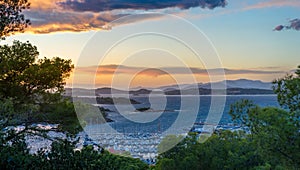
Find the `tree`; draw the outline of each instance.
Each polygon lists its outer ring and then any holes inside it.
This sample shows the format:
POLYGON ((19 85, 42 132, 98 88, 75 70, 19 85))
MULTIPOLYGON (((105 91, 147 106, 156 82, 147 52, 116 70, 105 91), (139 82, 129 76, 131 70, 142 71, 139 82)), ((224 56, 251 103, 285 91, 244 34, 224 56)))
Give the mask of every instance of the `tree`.
MULTIPOLYGON (((249 105, 244 105, 248 112, 243 117, 239 117, 245 126, 249 128, 251 133, 249 136, 254 143, 257 147, 257 151, 264 157, 266 162, 270 163, 274 167, 279 165, 283 165, 289 167, 293 167, 295 168, 300 166, 300 138, 299 134, 300 130, 299 123, 300 120, 294 117, 293 118, 293 114, 285 110, 278 108, 269 107, 263 108, 257 106, 249 108, 249 105)), ((242 113, 240 112, 236 112, 235 110, 231 110, 230 114, 234 115, 242 113)), ((240 107, 242 103, 238 103, 239 107, 240 107)), ((234 116, 232 117, 238 118, 238 116, 234 116)), ((235 105, 232 106, 235 107, 235 105)))
POLYGON ((24 138, 18 138, 18 141, 15 141, 8 145, 3 145, 0 139, 0 150, 1 148, 0 157, 0 165, 1 169, 58 169, 101 169, 105 170, 116 169, 141 170, 145 170, 149 168, 145 163, 138 159, 134 159, 129 157, 124 157, 112 154, 106 151, 101 148, 96 148, 92 146, 88 146, 84 147, 80 150, 75 148, 79 141, 74 138, 69 139, 54 141, 51 145, 51 149, 47 150, 42 148, 36 153, 30 154, 26 144, 24 138))
POLYGON ((293 76, 293 74, 290 74, 284 77, 285 78, 278 79, 273 82, 275 84, 273 88, 275 93, 277 94, 278 101, 281 106, 288 109, 292 112, 299 112, 300 110, 300 66, 298 66, 298 68, 293 76))
POLYGON ((23 10, 29 9, 30 5, 30 3, 26 0, 0 0, 0 37, 1 39, 5 39, 5 37, 10 35, 14 33, 15 32, 22 32, 29 24, 30 26, 30 22, 27 18, 26 20, 24 14, 22 14, 23 10))
POLYGON ((56 123, 60 124, 60 130, 66 130, 75 133, 81 129, 79 124, 73 104, 68 99, 64 99, 62 96, 66 79, 69 77, 74 66, 71 64, 71 60, 66 60, 56 57, 49 59, 45 58, 37 60, 39 53, 36 47, 28 42, 24 43, 15 40, 11 46, 7 45, 0 46, 0 100, 4 100, 8 99, 12 100, 15 110, 13 120, 10 119, 11 125, 23 124, 28 125, 35 123, 41 122, 56 123))
POLYGON ((156 166, 158 170, 172 170, 176 169, 176 164, 174 160, 173 159, 163 158, 162 158, 156 166))
POLYGON ((0 95, 6 98, 13 98, 19 100, 20 102, 35 103, 43 103, 48 102, 55 94, 59 95, 64 89, 65 81, 69 76, 74 66, 71 64, 71 60, 66 60, 56 57, 52 59, 48 59, 46 58, 37 60, 39 53, 37 50, 37 48, 28 42, 24 43, 18 41, 14 41, 12 46, 5 45, 0 47, 0 95))
POLYGON ((252 139, 256 143, 258 150, 265 159, 269 163, 274 167, 279 165, 285 167, 299 168, 300 164, 300 113, 300 65, 294 75, 288 75, 283 78, 274 81, 274 90, 277 95, 278 101, 283 108, 274 108, 270 107, 262 108, 253 104, 252 102, 245 100, 237 103, 231 107, 230 113, 233 119, 250 129, 252 139))
POLYGON ((242 131, 236 132, 224 131, 220 131, 220 132, 213 134, 206 142, 202 143, 197 142, 197 138, 195 134, 191 133, 180 143, 170 150, 164 153, 159 156, 159 160, 157 164, 157 169, 172 169, 176 170, 187 169, 249 169, 260 166, 264 165, 264 162, 262 158, 257 152, 255 144, 249 139, 247 134, 242 131))
POLYGON ((181 141, 184 137, 182 136, 170 135, 168 135, 164 137, 158 146, 158 152, 161 153, 162 153, 172 148, 181 141))

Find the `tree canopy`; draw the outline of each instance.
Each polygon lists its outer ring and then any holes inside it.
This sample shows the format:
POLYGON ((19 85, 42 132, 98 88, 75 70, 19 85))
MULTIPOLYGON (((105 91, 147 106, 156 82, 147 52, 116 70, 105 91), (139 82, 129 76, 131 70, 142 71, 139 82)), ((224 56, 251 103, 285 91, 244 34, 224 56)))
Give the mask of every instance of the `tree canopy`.
POLYGON ((277 95, 278 101, 281 106, 287 109, 288 109, 292 112, 299 112, 300 110, 300 66, 298 66, 298 68, 295 72, 295 74, 289 74, 283 78, 278 79, 274 81, 274 84, 276 84, 273 89, 274 89, 274 91, 277 95))
POLYGON ((42 59, 38 59, 39 52, 37 50, 36 46, 34 46, 28 42, 23 43, 19 41, 14 41, 11 46, 7 45, 0 46, 0 96, 7 98, 12 98, 20 100, 18 101, 40 103, 45 102, 45 101, 49 95, 62 92, 64 88, 66 78, 68 78, 74 66, 71 64, 71 60, 66 60, 56 57, 49 59, 46 58, 42 59))
POLYGON ((5 39, 5 37, 10 35, 16 32, 23 32, 25 28, 29 25, 30 25, 30 20, 26 19, 23 13, 22 14, 23 10, 29 9, 30 5, 30 3, 26 0, 0 0, 0 37, 1 39, 5 39))
POLYGON ((74 66, 72 65, 71 60, 67 60, 56 57, 49 59, 48 58, 38 59, 39 52, 38 52, 37 47, 28 42, 14 41, 12 45, 4 45, 0 46, 0 100, 5 103, 7 100, 11 100, 15 111, 14 119, 13 123, 25 123, 27 124, 41 122, 56 123, 60 124, 60 127, 71 132, 76 132, 81 129, 72 103, 62 97, 62 93, 64 90, 65 81, 69 76, 74 66))

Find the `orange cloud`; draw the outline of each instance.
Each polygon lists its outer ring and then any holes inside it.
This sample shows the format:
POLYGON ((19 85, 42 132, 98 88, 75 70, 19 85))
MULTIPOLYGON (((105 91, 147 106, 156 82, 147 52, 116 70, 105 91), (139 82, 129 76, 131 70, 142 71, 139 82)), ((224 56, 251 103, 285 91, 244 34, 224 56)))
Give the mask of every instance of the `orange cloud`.
POLYGON ((39 34, 42 34, 56 32, 81 32, 95 30, 108 30, 116 26, 120 25, 124 25, 141 21, 150 20, 155 20, 163 18, 166 15, 160 14, 154 14, 156 13, 150 14, 151 13, 145 14, 137 14, 131 15, 125 19, 119 19, 123 17, 130 15, 128 14, 120 14, 117 12, 104 12, 100 13, 84 12, 65 12, 53 11, 55 12, 47 11, 49 12, 41 11, 27 11, 26 16, 31 19, 32 24, 27 30, 27 32, 39 34))
POLYGON ((113 15, 109 13, 103 13, 99 14, 93 13, 88 13, 66 12, 50 12, 46 13, 45 11, 26 11, 26 16, 31 19, 32 24, 27 30, 27 32, 36 33, 38 34, 43 33, 47 33, 63 31, 67 31, 78 32, 92 30, 100 30, 107 29, 105 26, 107 23, 123 16, 124 15, 113 15))
POLYGON ((245 69, 229 69, 223 68, 209 69, 207 70, 203 68, 189 67, 186 68, 182 67, 164 67, 152 68, 138 67, 134 67, 122 65, 103 65, 99 66, 81 67, 76 68, 77 73, 91 74, 95 75, 98 74, 102 75, 121 74, 127 74, 134 75, 134 74, 152 77, 155 77, 162 76, 170 74, 171 75, 187 75, 191 74, 200 75, 208 75, 208 73, 215 75, 219 75, 223 72, 227 75, 251 74, 255 75, 259 75, 259 74, 263 75, 274 74, 281 74, 285 72, 281 71, 267 71, 263 70, 245 69))
POLYGON ((30 0, 31 5, 31 9, 35 10, 40 9, 38 10, 44 9, 42 10, 50 9, 54 9, 58 8, 57 3, 61 0, 30 0))
POLYGON ((157 3, 130 0, 122 1, 91 0, 88 1, 82 0, 31 0, 31 9, 25 12, 26 17, 31 20, 32 25, 27 30, 27 32, 40 34, 42 33, 61 32, 66 31, 77 32, 95 30, 112 29, 110 27, 152 19, 159 19, 163 17, 163 15, 133 15, 125 21, 123 20, 115 21, 122 17, 137 13, 137 10, 141 12, 151 9, 154 10, 163 9, 167 8, 180 10, 179 7, 183 10, 193 7, 197 7, 213 9, 217 7, 225 7, 227 3, 226 0, 222 0, 204 1, 206 0, 181 1, 181 0, 169 2, 157 1, 157 3), (110 23, 115 20, 113 24, 110 23))
POLYGON ((102 75, 125 74, 130 75, 145 76, 156 77, 168 74, 167 72, 162 70, 163 69, 155 68, 150 68, 136 67, 132 67, 120 65, 103 65, 99 66, 83 67, 81 67, 77 68, 77 72, 80 73, 90 74, 99 75, 104 76, 102 75))

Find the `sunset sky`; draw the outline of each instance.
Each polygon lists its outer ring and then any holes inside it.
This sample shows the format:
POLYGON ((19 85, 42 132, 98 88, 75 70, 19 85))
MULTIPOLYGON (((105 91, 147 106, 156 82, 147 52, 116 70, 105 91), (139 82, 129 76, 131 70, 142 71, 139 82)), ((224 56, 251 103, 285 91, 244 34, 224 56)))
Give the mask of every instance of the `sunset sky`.
MULTIPOLYGON (((140 1, 136 0, 31 0, 31 9, 25 12, 27 17, 31 19, 32 25, 24 33, 11 36, 4 42, 7 43, 13 40, 29 41, 38 47, 41 57, 52 57, 57 56, 72 60, 77 69, 77 80, 73 85, 77 87, 87 87, 88 84, 93 83, 97 86, 110 86, 113 78, 117 87, 127 86, 129 82, 131 87, 142 86, 148 87, 179 83, 206 82, 210 80, 205 69, 218 70, 220 66, 225 69, 226 79, 238 79, 243 78, 266 81, 271 81, 286 74, 296 68, 300 60, 300 4, 300 0, 210 0, 167 0, 163 1, 153 0, 140 1), (170 31, 173 35, 180 34, 192 37, 202 33, 206 38, 205 43, 212 43, 211 48, 215 50, 221 65, 208 65, 200 60, 182 44, 169 38, 162 36, 144 34, 122 42, 108 53, 106 57, 100 56, 109 50, 109 44, 115 44, 122 38, 132 35, 135 30, 139 31, 158 32, 162 30, 170 31), (192 24, 201 31, 196 32, 189 29, 192 24), (172 16, 166 16, 162 14, 172 14, 172 16), (92 47, 94 42, 98 46, 92 47), (192 74, 194 81, 190 80, 192 74)), ((201 46, 197 39, 187 38, 188 44, 201 46)), ((68 82, 68 86, 71 86, 74 75, 68 82)), ((209 55, 204 52, 199 57, 209 55)))

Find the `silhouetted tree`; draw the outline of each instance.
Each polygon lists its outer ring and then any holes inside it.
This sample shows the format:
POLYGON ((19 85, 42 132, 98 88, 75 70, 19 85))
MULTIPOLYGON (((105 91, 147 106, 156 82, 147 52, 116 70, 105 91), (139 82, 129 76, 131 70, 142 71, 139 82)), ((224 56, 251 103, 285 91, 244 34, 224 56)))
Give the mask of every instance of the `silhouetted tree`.
POLYGON ((30 3, 26 0, 0 0, 0 37, 1 39, 5 39, 5 37, 10 35, 14 33, 15 32, 23 32, 25 28, 29 25, 30 25, 30 20, 26 19, 23 13, 22 14, 23 10, 29 9, 30 5, 30 3))
POLYGON ((15 40, 12 46, 6 45, 0 46, 0 96, 7 98, 13 98, 20 101, 28 103, 46 103, 56 94, 59 96, 64 89, 65 82, 66 78, 68 78, 73 67, 70 60, 65 60, 57 57, 50 59, 45 58, 37 60, 39 53, 37 50, 37 48, 28 42, 24 43, 15 40))
POLYGON ((300 66, 298 66, 298 68, 293 76, 293 74, 290 74, 284 77, 285 78, 278 79, 273 82, 275 85, 273 89, 274 89, 274 91, 277 95, 278 101, 281 106, 285 108, 290 110, 292 112, 299 112, 300 110, 300 66))
POLYGON ((64 90, 65 81, 69 76, 74 66, 71 64, 71 60, 67 60, 56 57, 51 59, 45 58, 37 60, 39 53, 36 47, 28 42, 24 43, 15 40, 11 46, 7 45, 0 46, 0 101, 5 101, 7 100, 12 102, 14 110, 12 125, 22 124, 29 125, 33 123, 42 122, 54 123, 60 124, 60 129, 76 133, 80 129, 73 103, 62 97, 62 93, 64 90))

